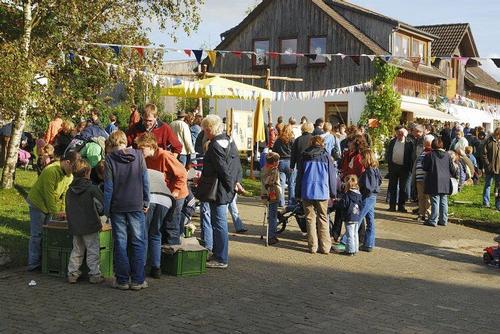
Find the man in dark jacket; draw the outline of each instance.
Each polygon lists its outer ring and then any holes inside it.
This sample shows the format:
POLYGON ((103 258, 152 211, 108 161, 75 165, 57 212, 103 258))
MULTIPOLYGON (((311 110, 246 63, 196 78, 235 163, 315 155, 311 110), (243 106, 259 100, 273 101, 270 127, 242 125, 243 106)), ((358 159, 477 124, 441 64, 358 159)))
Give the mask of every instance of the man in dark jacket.
POLYGON ((386 161, 388 162, 389 176, 389 185, 388 190, 390 194, 389 207, 389 211, 396 211, 396 200, 398 196, 398 186, 399 186, 398 211, 402 212, 406 212, 405 204, 408 198, 407 185, 408 180, 413 164, 413 145, 410 141, 406 140, 406 131, 401 125, 396 128, 396 137, 392 139, 388 146, 386 153, 386 161))
POLYGON ((302 124, 301 129, 302 135, 295 140, 293 144, 291 153, 290 162, 290 168, 293 169, 300 164, 304 151, 310 146, 312 137, 313 137, 312 132, 314 131, 314 127, 312 123, 306 123, 302 124))
POLYGON ((483 193, 483 206, 490 207, 490 190, 493 177, 495 180, 495 206, 497 210, 500 210, 500 137, 500 128, 499 126, 489 138, 488 138, 483 146, 482 153, 482 160, 485 173, 485 183, 483 193))
POLYGON ((451 144, 452 138, 452 132, 450 128, 450 124, 451 123, 447 122, 444 124, 444 128, 441 130, 440 135, 441 135, 445 150, 448 150, 451 144))
POLYGON ((73 170, 74 179, 69 188, 66 194, 66 214, 68 222, 69 232, 73 237, 73 246, 68 265, 68 283, 76 283, 81 273, 79 270, 86 252, 87 256, 86 260, 89 271, 89 279, 90 283, 99 283, 103 280, 99 267, 100 251, 99 232, 102 228, 101 221, 101 216, 103 212, 103 194, 99 188, 93 184, 90 178, 91 167, 84 159, 76 160, 73 170))
POLYGON ((207 267, 212 268, 224 269, 228 267, 228 235, 227 216, 228 204, 232 202, 236 192, 244 190, 240 184, 242 173, 238 150, 233 140, 223 132, 222 121, 217 115, 208 115, 202 122, 202 127, 205 134, 210 143, 204 157, 204 164, 200 184, 208 181, 213 184, 217 179, 217 184, 215 200, 209 198, 205 199, 198 195, 199 199, 209 203, 210 213, 210 221, 204 219, 202 228, 205 247, 210 248, 212 245, 213 256, 213 260, 207 262, 207 267))
POLYGON ((181 153, 183 147, 174 131, 166 124, 160 121, 157 117, 158 113, 156 105, 152 104, 147 104, 144 109, 144 116, 142 121, 135 124, 127 133, 128 146, 132 146, 136 149, 135 140, 136 138, 147 132, 151 132, 155 137, 160 148, 171 151, 176 156, 181 153))
POLYGON ((324 134, 325 133, 323 128, 324 126, 325 120, 324 122, 323 118, 319 118, 315 121, 314 128, 314 129, 312 133, 313 136, 320 135, 324 134))

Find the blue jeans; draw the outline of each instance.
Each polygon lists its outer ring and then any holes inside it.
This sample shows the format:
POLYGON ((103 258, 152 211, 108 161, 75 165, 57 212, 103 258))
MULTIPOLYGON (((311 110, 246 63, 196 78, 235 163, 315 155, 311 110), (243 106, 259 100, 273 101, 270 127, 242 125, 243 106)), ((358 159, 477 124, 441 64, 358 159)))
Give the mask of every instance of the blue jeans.
POLYGON ((184 215, 182 214, 182 210, 185 199, 186 198, 175 200, 174 206, 170 210, 165 221, 164 231, 166 235, 165 236, 166 243, 169 245, 181 245, 180 237, 184 232, 184 215))
POLYGON ((239 218, 239 213, 237 205, 237 196, 236 194, 233 200, 229 205, 228 208, 232 218, 233 224, 235 228, 236 231, 240 231, 246 229, 246 228, 240 217, 239 218))
POLYGON ((500 183, 500 174, 486 174, 485 177, 485 183, 483 193, 483 205, 491 206, 490 205, 490 194, 491 184, 494 178, 495 182, 495 206, 497 210, 500 210, 500 196, 496 195, 499 191, 497 188, 497 184, 500 183))
POLYGON ((28 270, 32 270, 35 269, 41 265, 41 258, 42 230, 42 226, 47 224, 51 220, 51 215, 44 213, 32 204, 29 203, 30 227, 29 254, 28 255, 28 270))
POLYGON ((146 215, 146 233, 145 244, 146 256, 149 252, 149 257, 147 256, 145 257, 150 259, 151 266, 159 269, 161 262, 161 242, 162 236, 160 232, 160 229, 168 213, 169 208, 165 206, 158 204, 154 203, 150 203, 149 209, 146 215))
POLYGON ((130 276, 132 283, 143 284, 145 277, 144 269, 145 265, 145 214, 141 211, 135 211, 124 213, 111 213, 111 217, 112 231, 114 243, 114 268, 115 274, 118 284, 127 284, 130 276), (129 259, 127 251, 128 239, 130 236, 131 254, 129 259))
POLYGON ((357 222, 345 222, 346 233, 345 234, 345 251, 348 253, 357 253, 359 249, 359 240, 358 229, 359 223, 357 222))
POLYGON ((227 264, 228 262, 228 234, 227 215, 228 205, 226 204, 221 205, 216 203, 210 202, 210 207, 211 221, 213 237, 213 257, 217 262, 227 264))
POLYGON ((438 195, 430 195, 431 205, 431 214, 427 223, 436 226, 437 224, 441 225, 446 226, 448 222, 448 195, 440 194, 438 195))
POLYGON ((362 200, 362 205, 359 224, 362 224, 364 219, 366 218, 366 229, 364 241, 364 246, 372 249, 375 245, 375 214, 376 194, 371 194, 370 196, 362 200))
POLYGON ((213 234, 211 221, 210 204, 207 202, 200 202, 200 212, 201 234, 201 238, 204 242, 204 246, 211 252, 213 248, 213 234))
POLYGON ((280 202, 276 202, 272 203, 268 203, 268 237, 269 239, 277 237, 276 236, 277 225, 278 203, 280 202))
POLYGON ((285 189, 284 185, 286 184, 288 188, 288 206, 292 206, 295 202, 295 191, 296 169, 290 169, 290 159, 284 159, 279 161, 279 168, 278 166, 280 178, 281 191, 282 195, 279 203, 281 207, 285 207, 285 189))

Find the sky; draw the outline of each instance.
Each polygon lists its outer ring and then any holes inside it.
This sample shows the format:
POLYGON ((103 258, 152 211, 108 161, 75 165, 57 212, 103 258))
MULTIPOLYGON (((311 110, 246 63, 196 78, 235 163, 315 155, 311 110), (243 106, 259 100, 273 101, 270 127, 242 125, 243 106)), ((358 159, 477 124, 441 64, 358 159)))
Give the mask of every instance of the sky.
MULTIPOLYGON (((481 57, 500 57, 500 26, 498 22, 500 18, 500 0, 420 0, 416 1, 402 0, 351 0, 351 2, 412 25, 452 23, 470 23, 472 32, 481 57)), ((208 48, 215 48, 220 41, 220 34, 236 25, 244 19, 246 9, 255 4, 258 0, 206 0, 200 11, 202 19, 198 31, 189 36, 180 31, 177 35, 178 43, 174 44, 171 38, 164 32, 159 31, 151 24, 152 32, 148 35, 155 44, 163 44, 167 47, 184 49, 208 48)), ((500 81, 500 70, 491 64, 483 64, 484 68, 500 81)), ((170 54, 167 59, 187 59, 187 57, 180 54, 170 54)))

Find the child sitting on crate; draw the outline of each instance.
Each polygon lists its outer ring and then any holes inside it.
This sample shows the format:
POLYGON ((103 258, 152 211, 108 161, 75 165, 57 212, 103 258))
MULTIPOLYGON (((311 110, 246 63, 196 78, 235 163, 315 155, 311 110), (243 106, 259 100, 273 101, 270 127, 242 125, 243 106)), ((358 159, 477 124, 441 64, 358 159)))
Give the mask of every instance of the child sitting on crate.
POLYGON ((346 231, 345 236, 346 237, 345 244, 345 250, 342 254, 351 256, 358 252, 359 248, 359 242, 358 229, 360 218, 360 214, 362 202, 362 197, 358 187, 358 179, 356 175, 347 175, 344 180, 344 192, 341 197, 339 205, 342 213, 342 219, 344 222, 346 231))
POLYGON ((73 246, 68 265, 68 283, 76 283, 81 274, 80 267, 81 266, 86 252, 87 255, 86 262, 89 269, 89 282, 95 284, 103 281, 100 270, 100 242, 99 233, 102 228, 102 222, 101 217, 103 210, 103 193, 90 179, 91 169, 90 165, 84 159, 78 159, 73 168, 73 173, 74 179, 69 188, 66 195, 66 214, 68 222, 69 232, 73 237, 73 246))
POLYGON ((279 154, 271 152, 266 155, 266 161, 261 176, 261 196, 266 202, 268 206, 268 244, 271 245, 275 244, 279 241, 276 236, 278 207, 281 196, 282 196, 281 191, 279 173, 278 167, 279 163, 279 154))

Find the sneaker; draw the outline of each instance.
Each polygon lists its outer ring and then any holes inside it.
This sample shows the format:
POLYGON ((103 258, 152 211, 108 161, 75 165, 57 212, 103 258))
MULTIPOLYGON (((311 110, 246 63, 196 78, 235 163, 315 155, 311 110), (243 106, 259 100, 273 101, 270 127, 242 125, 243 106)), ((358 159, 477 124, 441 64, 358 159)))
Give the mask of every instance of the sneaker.
POLYGON ((388 211, 391 212, 396 212, 396 208, 394 207, 389 207, 388 211))
POLYGON ((129 290, 130 286, 129 283, 118 283, 116 280, 113 284, 113 288, 115 288, 121 290, 129 290))
POLYGON ((403 213, 407 213, 407 209, 405 207, 401 207, 396 211, 403 213))
POLYGON ((73 284, 77 283, 79 276, 70 274, 69 273, 67 279, 68 283, 73 284))
POLYGON ((155 279, 160 279, 161 275, 161 268, 157 267, 151 267, 150 276, 155 279))
POLYGON ((268 241, 268 245, 273 245, 278 243, 279 242, 278 238, 274 237, 275 238, 270 238, 268 241))
POLYGON ((223 263, 213 260, 206 262, 206 266, 207 268, 222 269, 226 269, 228 266, 228 264, 223 263))
POLYGON ((360 248, 361 251, 368 252, 372 252, 373 250, 373 248, 372 247, 368 247, 364 245, 363 244, 360 248))
POLYGON ((246 234, 244 233, 248 232, 248 229, 247 228, 243 228, 241 229, 236 231, 236 234, 246 234))
POLYGON ((100 275, 97 275, 89 277, 89 283, 94 284, 98 284, 103 282, 104 280, 104 278, 100 275))
POLYGON ((437 225, 435 225, 431 223, 430 223, 427 221, 423 222, 423 225, 433 227, 437 227, 437 225))
POLYGON ((341 253, 345 251, 345 244, 341 243, 339 243, 337 244, 333 246, 332 245, 332 250, 337 253, 341 253))
POLYGON ((134 291, 138 291, 142 289, 148 288, 148 284, 145 280, 144 282, 140 284, 138 283, 133 283, 130 285, 130 289, 134 291))
POLYGON ((412 210, 413 215, 414 214, 418 214, 419 212, 419 208, 416 208, 412 210))

